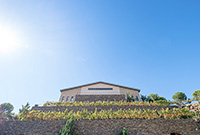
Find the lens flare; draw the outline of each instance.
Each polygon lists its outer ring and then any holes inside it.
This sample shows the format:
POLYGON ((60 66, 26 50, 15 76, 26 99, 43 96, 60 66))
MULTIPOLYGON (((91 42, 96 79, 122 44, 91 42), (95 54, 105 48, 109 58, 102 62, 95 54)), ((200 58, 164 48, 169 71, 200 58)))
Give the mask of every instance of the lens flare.
POLYGON ((8 54, 12 53, 17 50, 20 46, 20 42, 19 38, 15 32, 14 30, 13 32, 13 30, 9 28, 4 26, 5 27, 0 26, 0 54, 8 54))

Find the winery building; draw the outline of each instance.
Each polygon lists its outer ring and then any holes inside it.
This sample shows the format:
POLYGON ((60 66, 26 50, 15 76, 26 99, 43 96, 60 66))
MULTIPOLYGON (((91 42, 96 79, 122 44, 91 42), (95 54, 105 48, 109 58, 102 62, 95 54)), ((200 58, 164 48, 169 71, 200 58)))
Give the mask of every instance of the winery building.
POLYGON ((61 94, 59 101, 64 102, 84 101, 90 101, 88 102, 95 101, 114 101, 125 100, 127 97, 127 93, 129 93, 134 96, 134 97, 136 101, 140 101, 140 97, 139 94, 140 90, 138 89, 133 88, 119 85, 117 84, 113 84, 105 82, 94 82, 96 83, 92 83, 74 87, 70 88, 62 89, 60 90, 61 94))

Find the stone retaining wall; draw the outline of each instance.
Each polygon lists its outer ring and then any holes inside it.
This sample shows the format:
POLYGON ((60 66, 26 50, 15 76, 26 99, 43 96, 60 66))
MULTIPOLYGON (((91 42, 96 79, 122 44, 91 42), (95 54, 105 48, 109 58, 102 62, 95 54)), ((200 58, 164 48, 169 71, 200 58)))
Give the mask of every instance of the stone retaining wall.
MULTIPOLYGON (((77 135, 119 135, 120 131, 124 127, 127 129, 130 135, 167 135, 171 133, 179 133, 182 135, 199 135, 200 133, 200 128, 199 124, 195 121, 190 119, 182 120, 174 120, 156 119, 152 120, 142 119, 109 119, 107 120, 79 120, 75 121, 76 127, 77 135)), ((65 124, 66 120, 56 120, 52 121, 49 120, 45 121, 9 121, 0 123, 0 135, 56 135, 59 131, 65 124)))
POLYGON ((65 125, 66 121, 67 120, 55 120, 53 121, 48 120, 44 121, 9 121, 1 122, 0 125, 0 135, 56 135, 56 133, 59 133, 60 129, 65 125))
POLYGON ((118 101, 125 100, 125 95, 123 94, 119 95, 76 95, 76 101, 90 101, 88 102, 97 101, 118 101))
POLYGON ((112 109, 114 111, 118 111, 120 109, 124 110, 125 108, 125 110, 132 109, 130 110, 139 109, 143 109, 148 110, 146 109, 155 110, 161 110, 163 107, 164 109, 167 108, 171 109, 175 107, 167 106, 146 106, 148 105, 140 106, 135 105, 133 106, 122 106, 114 105, 110 105, 108 106, 36 106, 32 107, 31 111, 32 110, 39 110, 44 112, 55 111, 60 111, 62 112, 66 110, 67 108, 69 112, 70 111, 73 110, 75 112, 80 111, 84 109, 87 109, 89 111, 94 111, 96 107, 97 109, 97 111, 105 110, 109 110, 112 109))
POLYGON ((129 134, 130 135, 167 135, 171 133, 179 133, 182 135, 200 135, 200 127, 198 123, 193 120, 188 120, 190 119, 184 120, 174 120, 156 119, 152 120, 140 119, 116 119, 112 120, 81 120, 76 122, 77 131, 77 135, 119 135, 120 131, 124 127, 128 130, 129 134), (194 129, 198 128, 198 130, 197 131, 194 129))

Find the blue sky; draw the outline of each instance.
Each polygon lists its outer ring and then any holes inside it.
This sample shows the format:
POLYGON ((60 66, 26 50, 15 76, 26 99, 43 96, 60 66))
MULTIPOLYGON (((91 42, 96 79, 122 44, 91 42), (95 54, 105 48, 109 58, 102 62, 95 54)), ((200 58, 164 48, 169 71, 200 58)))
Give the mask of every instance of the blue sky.
POLYGON ((42 104, 47 101, 58 101, 60 94, 60 89, 98 81, 102 81, 141 89, 141 93, 145 95, 152 93, 158 93, 159 95, 171 100, 174 93, 180 91, 184 92, 188 97, 192 98, 192 92, 200 88, 200 69, 200 56, 199 52, 200 48, 200 2, 197 0, 170 0, 166 1, 154 0, 132 0, 128 1, 112 0, 95 0, 74 1, 70 0, 66 1, 39 0, 29 1, 0 0, 0 35, 5 35, 4 32, 13 33, 10 39, 17 39, 17 45, 14 43, 9 47, 5 49, 6 39, 0 37, 0 103, 9 102, 13 104, 17 114, 20 107, 28 102, 32 105, 37 104, 42 104))

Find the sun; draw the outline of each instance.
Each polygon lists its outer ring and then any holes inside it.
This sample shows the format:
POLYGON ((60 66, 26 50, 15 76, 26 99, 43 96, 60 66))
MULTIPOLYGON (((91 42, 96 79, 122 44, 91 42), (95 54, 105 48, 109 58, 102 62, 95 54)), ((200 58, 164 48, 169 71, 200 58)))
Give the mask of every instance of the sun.
POLYGON ((0 26, 0 54, 10 54, 17 50, 18 49, 20 45, 20 41, 18 36, 17 35, 15 31, 7 27, 4 27, 0 26))

